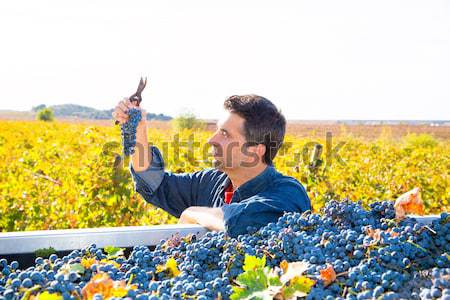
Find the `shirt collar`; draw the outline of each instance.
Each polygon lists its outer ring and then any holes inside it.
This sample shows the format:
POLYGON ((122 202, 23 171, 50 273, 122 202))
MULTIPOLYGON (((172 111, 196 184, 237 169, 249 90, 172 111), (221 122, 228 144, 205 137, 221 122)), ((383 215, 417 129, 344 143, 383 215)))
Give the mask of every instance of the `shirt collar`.
MULTIPOLYGON (((268 165, 262 172, 253 178, 243 184, 236 189, 234 191, 232 202, 239 202, 243 199, 248 198, 256 194, 261 191, 266 187, 267 187, 272 180, 273 175, 277 172, 273 165, 268 165)), ((221 187, 222 192, 231 182, 228 175, 224 183, 221 187)))

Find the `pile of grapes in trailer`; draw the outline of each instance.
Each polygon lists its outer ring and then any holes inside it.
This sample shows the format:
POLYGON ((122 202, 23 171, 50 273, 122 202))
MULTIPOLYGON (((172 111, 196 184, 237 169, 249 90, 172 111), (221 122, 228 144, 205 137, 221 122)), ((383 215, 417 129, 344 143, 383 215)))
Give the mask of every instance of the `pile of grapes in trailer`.
POLYGON ((17 261, 0 260, 0 300, 23 299, 114 299, 123 298, 144 300, 151 299, 395 299, 450 299, 450 216, 445 212, 428 224, 419 223, 413 218, 395 219, 394 203, 386 201, 372 203, 369 209, 364 209, 360 203, 348 201, 330 201, 320 214, 306 213, 286 213, 277 222, 258 229, 247 228, 248 233, 232 239, 223 232, 209 232, 200 238, 192 235, 186 237, 174 236, 167 240, 162 240, 154 249, 144 246, 136 246, 127 258, 119 247, 100 249, 93 245, 59 258, 54 254, 47 258, 38 257, 33 266, 23 270, 17 261))

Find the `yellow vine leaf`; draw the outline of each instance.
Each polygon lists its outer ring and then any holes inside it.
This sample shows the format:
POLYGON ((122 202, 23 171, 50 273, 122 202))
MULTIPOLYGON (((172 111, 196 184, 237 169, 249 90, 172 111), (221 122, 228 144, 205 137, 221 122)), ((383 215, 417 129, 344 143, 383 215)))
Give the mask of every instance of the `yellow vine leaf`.
POLYGON ((93 264, 97 263, 97 260, 94 258, 82 258, 81 263, 82 266, 87 269, 91 267, 93 264))
POLYGON ((177 263, 174 258, 169 258, 166 263, 166 268, 169 272, 171 275, 171 277, 175 277, 179 275, 180 273, 180 272, 177 266, 177 263))
POLYGON ((45 291, 39 294, 35 297, 31 299, 38 300, 62 300, 63 298, 61 294, 57 293, 50 293, 47 291, 45 291))
POLYGON ((175 277, 179 275, 180 273, 179 269, 178 268, 177 263, 175 259, 171 257, 166 261, 165 265, 159 265, 156 267, 156 271, 157 273, 166 271, 170 277, 175 277))

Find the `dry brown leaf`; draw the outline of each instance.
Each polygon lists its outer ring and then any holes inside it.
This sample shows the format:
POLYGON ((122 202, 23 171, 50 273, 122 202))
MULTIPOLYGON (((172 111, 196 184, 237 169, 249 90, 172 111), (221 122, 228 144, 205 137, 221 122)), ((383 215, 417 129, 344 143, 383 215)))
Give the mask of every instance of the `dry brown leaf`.
POLYGON ((327 286, 329 285, 336 280, 336 274, 334 269, 332 265, 331 264, 327 264, 327 267, 324 269, 320 270, 320 277, 323 281, 325 286, 327 286))
POLYGON ((392 237, 398 237, 400 234, 397 232, 396 232, 392 230, 394 229, 390 228, 385 231, 385 232, 389 233, 392 237))
POLYGON ((103 299, 107 299, 115 297, 124 297, 127 293, 129 288, 136 289, 136 285, 127 286, 125 281, 113 281, 107 273, 99 273, 94 275, 91 279, 85 286, 82 290, 82 300, 89 300, 93 298, 93 295, 97 294, 97 293, 102 295, 103 299))
POLYGON ((382 238, 381 234, 383 233, 387 233, 391 236, 394 237, 398 237, 399 235, 399 233, 392 230, 394 229, 390 228, 386 230, 377 229, 373 229, 369 227, 370 228, 366 228, 366 235, 372 238, 373 240, 370 244, 370 245, 374 245, 378 244, 381 240, 382 238))
POLYGON ((381 239, 381 231, 382 230, 378 229, 367 228, 366 231, 366 235, 372 238, 373 240, 372 244, 373 243, 374 244, 378 243, 381 239))
POLYGON ((394 205, 396 217, 398 220, 402 219, 409 213, 420 215, 424 215, 424 205, 421 196, 420 192, 420 188, 416 187, 415 188, 403 194, 396 200, 394 205))

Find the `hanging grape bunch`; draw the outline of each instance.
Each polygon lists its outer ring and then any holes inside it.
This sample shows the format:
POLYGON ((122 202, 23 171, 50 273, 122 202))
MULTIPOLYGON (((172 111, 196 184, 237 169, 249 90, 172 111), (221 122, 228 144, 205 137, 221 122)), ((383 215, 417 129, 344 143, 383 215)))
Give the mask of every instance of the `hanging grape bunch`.
POLYGON ((141 110, 134 108, 128 110, 129 118, 127 122, 121 125, 121 132, 124 155, 128 156, 134 153, 135 149, 136 141, 136 130, 138 125, 142 118, 141 110))
MULTIPOLYGON (((136 108, 132 108, 128 110, 129 117, 126 123, 121 124, 121 132, 124 155, 128 156, 134 153, 136 144, 136 130, 138 125, 142 118, 141 110, 136 108)), ((143 78, 141 77, 137 91, 131 96, 130 96, 129 100, 139 106, 142 99, 141 94, 147 83, 147 79, 143 80, 143 78)), ((119 124, 119 122, 117 121, 114 123, 119 124)))

